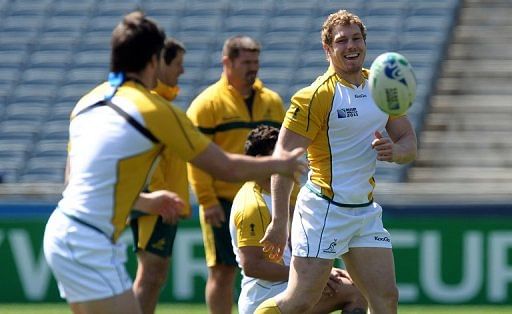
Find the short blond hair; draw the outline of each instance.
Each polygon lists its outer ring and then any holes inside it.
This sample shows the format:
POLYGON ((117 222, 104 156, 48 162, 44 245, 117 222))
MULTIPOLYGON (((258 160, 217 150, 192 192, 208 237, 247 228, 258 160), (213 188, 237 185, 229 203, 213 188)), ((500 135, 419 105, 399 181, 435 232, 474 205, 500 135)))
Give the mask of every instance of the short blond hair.
POLYGON ((323 24, 321 34, 322 43, 326 45, 331 46, 333 40, 332 31, 335 26, 339 25, 348 26, 346 25, 356 24, 360 29, 364 40, 366 40, 366 33, 367 31, 365 26, 361 20, 358 16, 346 10, 340 10, 336 12, 329 15, 323 24))

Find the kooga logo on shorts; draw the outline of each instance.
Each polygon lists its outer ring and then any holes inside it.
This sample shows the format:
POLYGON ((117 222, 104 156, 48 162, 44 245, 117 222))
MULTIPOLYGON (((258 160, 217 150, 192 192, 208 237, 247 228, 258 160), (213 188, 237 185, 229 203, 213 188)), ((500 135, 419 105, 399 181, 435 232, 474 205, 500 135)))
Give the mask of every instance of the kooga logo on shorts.
POLYGON ((377 241, 390 242, 390 239, 387 237, 382 237, 374 236, 374 239, 377 241))

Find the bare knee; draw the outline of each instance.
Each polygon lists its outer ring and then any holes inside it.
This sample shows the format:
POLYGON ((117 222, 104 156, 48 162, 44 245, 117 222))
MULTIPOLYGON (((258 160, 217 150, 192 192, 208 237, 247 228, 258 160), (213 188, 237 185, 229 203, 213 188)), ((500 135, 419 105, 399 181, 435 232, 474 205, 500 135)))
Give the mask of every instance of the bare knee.
POLYGON ((169 258, 165 258, 153 256, 150 261, 149 259, 139 260, 139 264, 137 273, 136 284, 139 286, 143 286, 146 288, 155 289, 159 289, 166 283, 168 275, 169 262, 169 258))
POLYGON ((343 312, 354 313, 366 313, 368 308, 368 304, 363 294, 357 288, 353 283, 348 283, 350 284, 345 284, 342 288, 337 290, 337 292, 334 297, 337 300, 339 300, 339 309, 343 309, 343 312), (356 312, 356 310, 360 310, 356 312))
POLYGON ((209 280, 213 283, 218 286, 223 286, 223 287, 232 285, 234 281, 235 277, 235 272, 236 268, 234 266, 224 265, 217 265, 209 268, 209 280))

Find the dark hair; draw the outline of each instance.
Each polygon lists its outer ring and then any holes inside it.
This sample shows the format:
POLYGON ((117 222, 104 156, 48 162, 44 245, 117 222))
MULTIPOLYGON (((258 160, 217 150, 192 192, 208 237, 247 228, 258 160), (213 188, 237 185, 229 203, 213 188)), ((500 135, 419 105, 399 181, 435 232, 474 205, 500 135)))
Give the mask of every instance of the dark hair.
POLYGON ((241 51, 259 52, 261 51, 261 47, 258 41, 248 36, 242 35, 238 35, 228 38, 225 42, 223 48, 223 56, 227 56, 228 58, 232 60, 238 57, 241 51))
POLYGON ((246 155, 255 156, 259 155, 266 156, 271 155, 274 148, 276 144, 279 133, 279 129, 271 126, 265 125, 261 125, 250 131, 244 147, 246 155))
POLYGON ((166 64, 169 65, 174 59, 177 56, 178 52, 186 52, 185 45, 176 39, 169 37, 165 39, 165 41, 163 49, 163 57, 166 64))
POLYGON ((159 57, 165 38, 165 32, 159 27, 157 23, 146 17, 141 11, 135 11, 124 16, 123 20, 114 28, 111 41, 111 57, 110 70, 113 72, 139 72, 143 70, 155 54, 159 57))

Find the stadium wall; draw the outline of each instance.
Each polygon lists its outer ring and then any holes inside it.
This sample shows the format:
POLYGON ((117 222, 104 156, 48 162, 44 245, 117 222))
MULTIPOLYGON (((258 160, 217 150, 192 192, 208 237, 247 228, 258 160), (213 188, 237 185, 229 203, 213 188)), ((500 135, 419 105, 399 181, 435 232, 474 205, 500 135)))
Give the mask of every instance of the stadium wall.
MULTIPOLYGON (((512 205, 463 205, 385 206, 385 222, 392 235, 401 303, 427 304, 512 304, 512 205)), ((0 302, 54 302, 60 300, 55 282, 44 260, 42 249, 42 237, 46 220, 55 205, 50 203, 16 204, 0 204, 0 292, 0 302)), ((207 271, 205 266, 201 234, 197 221, 185 221, 180 226, 175 244, 170 279, 161 297, 161 302, 204 302, 204 287, 207 271)), ((136 265, 131 243, 131 235, 128 231, 122 238, 128 244, 127 255, 129 269, 133 276, 136 265)))

